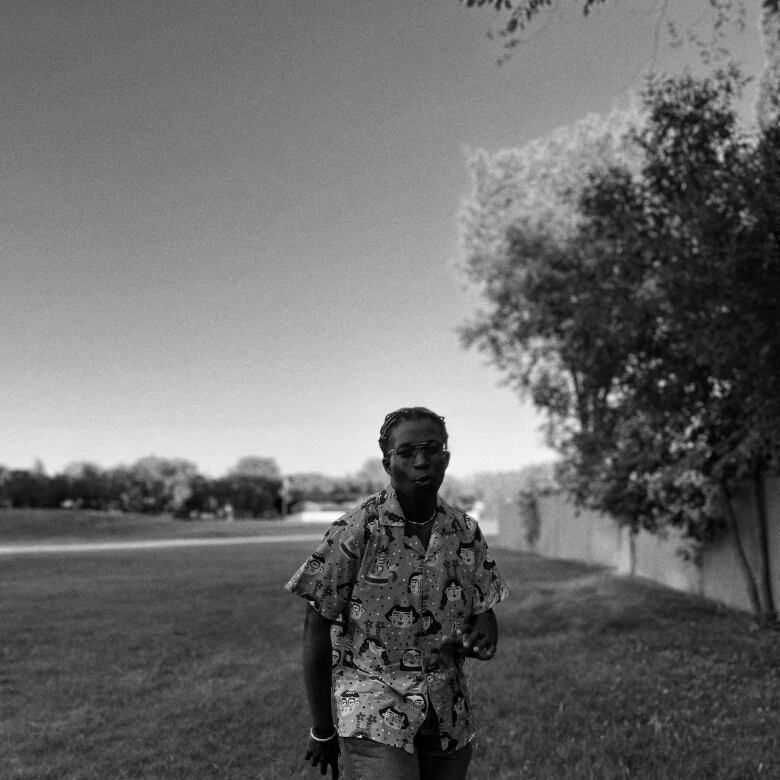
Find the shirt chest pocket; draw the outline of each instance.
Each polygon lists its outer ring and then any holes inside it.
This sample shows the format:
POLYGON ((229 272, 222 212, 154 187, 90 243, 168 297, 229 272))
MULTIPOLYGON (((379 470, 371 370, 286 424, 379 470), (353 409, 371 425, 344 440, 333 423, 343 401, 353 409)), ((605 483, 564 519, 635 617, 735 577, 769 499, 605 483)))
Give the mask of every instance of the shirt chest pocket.
POLYGON ((395 586, 398 582, 401 575, 398 552, 395 548, 397 543, 389 536, 385 534, 380 534, 370 540, 365 551, 360 571, 360 579, 369 586, 395 586))

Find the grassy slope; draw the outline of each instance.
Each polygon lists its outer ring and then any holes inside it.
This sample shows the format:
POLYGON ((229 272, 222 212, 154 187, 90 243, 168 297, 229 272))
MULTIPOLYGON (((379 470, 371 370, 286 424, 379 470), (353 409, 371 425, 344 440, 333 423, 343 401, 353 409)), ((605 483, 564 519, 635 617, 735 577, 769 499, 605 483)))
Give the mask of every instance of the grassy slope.
MULTIPOLYGON (((300 751, 308 721, 299 673, 301 605, 280 587, 308 551, 307 544, 283 544, 0 558, 0 778, 65 778, 313 778, 321 775, 303 766, 300 751)), ((780 776, 776 714, 780 709, 780 651, 776 635, 750 633, 748 619, 646 583, 617 579, 596 568, 496 551, 514 597, 498 609, 503 634, 498 657, 488 664, 472 663, 475 698, 482 703, 482 736, 470 780, 509 778, 731 778, 780 776)))

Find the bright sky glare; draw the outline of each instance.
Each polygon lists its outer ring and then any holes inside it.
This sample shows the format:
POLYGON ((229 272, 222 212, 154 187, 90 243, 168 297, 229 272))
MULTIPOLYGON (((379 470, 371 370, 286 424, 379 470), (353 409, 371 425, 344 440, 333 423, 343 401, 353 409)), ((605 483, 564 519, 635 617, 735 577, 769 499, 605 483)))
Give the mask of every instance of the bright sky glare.
MULTIPOLYGON (((538 429, 540 420, 476 353, 462 350, 455 330, 478 305, 458 273, 458 211, 470 188, 464 149, 514 147, 624 101, 646 67, 676 68, 694 53, 655 43, 658 1, 609 2, 584 21, 569 2, 504 66, 494 65, 500 49, 485 38, 495 16, 449 0, 304 0, 232 2, 149 0, 38 0, 5 4, 0 36, 2 113, 0 117, 0 350, 3 404, 0 408, 0 464, 27 468, 39 457, 51 473, 81 459, 112 467, 151 454, 192 459, 205 474, 220 475, 243 455, 273 456, 286 474, 303 470, 345 475, 379 453, 375 442, 385 413, 401 405, 427 405, 448 418, 454 475, 514 469, 550 458, 538 429)), ((754 74, 761 64, 755 19, 749 18, 746 32, 734 35, 732 50, 754 74)), ((677 0, 675 12, 694 19, 703 0, 677 0)))

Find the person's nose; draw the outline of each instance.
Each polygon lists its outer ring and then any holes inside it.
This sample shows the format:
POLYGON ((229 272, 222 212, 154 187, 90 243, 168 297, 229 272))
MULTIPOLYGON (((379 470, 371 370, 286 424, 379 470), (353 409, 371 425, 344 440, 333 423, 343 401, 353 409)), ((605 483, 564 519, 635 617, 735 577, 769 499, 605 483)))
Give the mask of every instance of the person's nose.
POLYGON ((413 460, 413 465, 416 467, 427 467, 430 462, 430 458, 424 449, 420 448, 415 450, 413 460))

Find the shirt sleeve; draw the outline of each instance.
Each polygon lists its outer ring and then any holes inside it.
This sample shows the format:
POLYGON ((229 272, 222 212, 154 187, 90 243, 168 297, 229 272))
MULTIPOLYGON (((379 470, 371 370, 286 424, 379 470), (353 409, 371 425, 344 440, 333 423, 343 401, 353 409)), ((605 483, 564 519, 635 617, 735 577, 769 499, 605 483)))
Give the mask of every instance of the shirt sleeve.
POLYGON ((472 614, 477 614, 488 611, 500 602, 508 598, 509 591, 481 533, 479 531, 476 536, 479 541, 475 541, 476 567, 474 590, 472 597, 472 614))
POLYGON ((328 620, 339 621, 348 604, 360 567, 364 544, 362 512, 358 511, 345 515, 328 529, 322 542, 300 567, 285 586, 286 590, 302 597, 319 613, 328 620))

